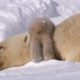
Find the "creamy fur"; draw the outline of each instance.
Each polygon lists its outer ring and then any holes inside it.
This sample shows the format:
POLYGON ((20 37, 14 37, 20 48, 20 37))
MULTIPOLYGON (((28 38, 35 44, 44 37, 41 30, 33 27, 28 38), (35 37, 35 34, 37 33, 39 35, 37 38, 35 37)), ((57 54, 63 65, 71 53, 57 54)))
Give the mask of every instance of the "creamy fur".
POLYGON ((53 45, 54 43, 53 42, 53 38, 52 40, 53 36, 53 33, 55 29, 55 26, 49 19, 45 18, 38 18, 37 20, 33 21, 31 25, 28 30, 30 34, 31 38, 30 39, 30 53, 32 56, 32 60, 36 62, 38 62, 44 60, 54 59, 55 58, 53 45))
POLYGON ((0 70, 4 69, 9 67, 20 66, 26 63, 31 60, 31 58, 29 52, 29 45, 30 37, 28 33, 22 33, 24 34, 17 35, 6 40, 0 43, 0 70))
POLYGON ((53 38, 54 41, 55 39, 56 50, 57 48, 57 53, 56 53, 58 57, 59 58, 63 60, 76 61, 80 61, 80 14, 78 14, 76 15, 71 17, 60 24, 58 26, 55 31, 53 38))

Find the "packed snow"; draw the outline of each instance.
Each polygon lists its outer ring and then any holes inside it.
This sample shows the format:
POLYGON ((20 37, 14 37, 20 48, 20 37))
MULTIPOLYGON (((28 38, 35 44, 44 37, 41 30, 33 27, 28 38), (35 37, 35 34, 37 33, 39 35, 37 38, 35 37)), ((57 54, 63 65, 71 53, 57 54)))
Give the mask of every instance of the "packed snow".
MULTIPOLYGON (((57 25, 66 19, 70 16, 74 15, 78 13, 80 13, 80 0, 0 0, 0 41, 1 41, 12 36, 13 35, 21 33, 27 30, 27 28, 32 20, 38 17, 44 16, 49 18, 57 25)), ((78 62, 61 61, 55 60, 51 60, 49 61, 45 61, 38 63, 31 62, 27 63, 24 65, 19 67, 15 67, 3 70, 4 71, 0 71, 0 80, 80 80, 80 63, 78 62)))
POLYGON ((10 68, 2 71, 0 73, 0 80, 80 80, 80 63, 76 62, 61 61, 53 60, 49 60, 51 61, 45 61, 38 63, 36 63, 30 62, 25 65, 24 66, 15 68, 14 66, 14 68, 10 68))

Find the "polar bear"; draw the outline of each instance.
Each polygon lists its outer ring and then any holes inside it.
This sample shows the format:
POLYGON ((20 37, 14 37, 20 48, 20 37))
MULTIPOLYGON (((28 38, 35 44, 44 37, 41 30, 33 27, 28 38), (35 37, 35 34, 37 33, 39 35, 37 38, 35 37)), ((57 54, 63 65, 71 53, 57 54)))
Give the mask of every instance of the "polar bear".
POLYGON ((38 18, 38 19, 33 21, 29 27, 28 32, 14 36, 13 36, 10 38, 0 43, 0 70, 2 70, 6 68, 19 66, 23 65, 28 62, 30 61, 39 62, 41 59, 42 61, 45 60, 54 59, 55 57, 54 52, 54 48, 53 43, 54 45, 53 39, 53 35, 55 28, 55 26, 49 19, 45 18, 38 18))
POLYGON ((80 14, 76 14, 78 15, 72 16, 68 19, 64 21, 56 27, 55 34, 54 32, 53 39, 55 43, 57 54, 56 52, 57 57, 63 60, 74 61, 80 61, 80 14))
POLYGON ((28 31, 30 35, 31 39, 30 37, 30 53, 32 57, 32 59, 34 62, 38 62, 44 60, 55 59, 54 50, 54 48, 53 35, 55 28, 55 26, 52 21, 47 18, 41 17, 39 18, 38 18, 32 22, 32 23, 28 29, 28 31))
POLYGON ((19 66, 23 65, 28 62, 31 61, 31 57, 29 53, 29 45, 30 37, 28 33, 29 32, 25 32, 25 33, 20 34, 12 37, 6 40, 1 42, 0 45, 0 70, 2 70, 6 68, 12 67, 19 66))

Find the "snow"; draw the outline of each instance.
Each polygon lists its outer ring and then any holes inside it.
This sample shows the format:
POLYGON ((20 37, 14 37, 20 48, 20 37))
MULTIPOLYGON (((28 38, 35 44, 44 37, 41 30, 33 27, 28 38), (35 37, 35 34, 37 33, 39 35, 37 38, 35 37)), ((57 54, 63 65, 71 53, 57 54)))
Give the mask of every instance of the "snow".
MULTIPOLYGON (((30 22, 37 17, 39 17, 44 16, 49 18, 57 25, 66 19, 70 16, 74 15, 78 13, 80 13, 80 0, 0 0, 0 41, 1 41, 7 38, 12 36, 13 35, 21 33, 27 30, 27 28, 30 22)), ((0 80, 80 80, 80 63, 78 62, 59 61, 57 60, 52 60, 48 61, 44 61, 39 63, 30 62, 25 64, 24 66, 18 67, 9 68, 2 71, 0 71, 0 80)))
MULTIPOLYGON (((0 0, 0 22, 4 24, 3 27, 7 26, 5 27, 7 28, 2 29, 0 28, 0 33, 1 31, 0 37, 0 41, 1 41, 12 36, 23 32, 26 31, 29 25, 32 20, 38 17, 44 16, 50 18, 55 24, 56 25, 60 23, 65 19, 72 15, 77 14, 75 13, 80 13, 80 4, 79 6, 80 0, 68 0, 70 1, 64 0, 46 0, 48 1, 44 0, 28 0, 30 1, 26 0, 0 0)), ((1 27, 3 25, 0 26, 1 27)))
POLYGON ((45 80, 43 79, 48 80, 54 80, 52 79, 57 80, 80 80, 80 63, 76 62, 61 61, 53 60, 49 60, 51 61, 45 61, 38 63, 28 62, 30 63, 23 65, 25 66, 15 68, 14 66, 14 68, 10 68, 2 71, 0 73, 0 79, 3 80, 45 80))

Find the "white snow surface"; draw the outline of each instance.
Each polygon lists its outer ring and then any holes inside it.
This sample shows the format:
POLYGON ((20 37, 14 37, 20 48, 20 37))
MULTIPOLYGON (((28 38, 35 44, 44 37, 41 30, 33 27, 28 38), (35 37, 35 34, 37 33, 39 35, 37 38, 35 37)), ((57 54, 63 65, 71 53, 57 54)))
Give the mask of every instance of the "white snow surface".
MULTIPOLYGON (((50 18, 55 24, 56 25, 60 23, 66 19, 70 16, 74 15, 78 13, 80 13, 80 0, 0 0, 0 41, 1 41, 11 36, 25 31, 27 28, 31 20, 36 19, 34 18, 44 16, 50 18)), ((61 61, 55 60, 52 60, 48 61, 44 61, 39 63, 35 63, 31 62, 27 63, 23 66, 19 67, 15 67, 3 70, 4 71, 0 71, 0 80, 80 80, 80 63, 78 62, 61 61)))
POLYGON ((33 20, 38 17, 47 17, 51 19, 55 24, 56 25, 60 23, 64 20, 68 18, 70 16, 74 15, 78 13, 80 13, 80 0, 67 0, 69 1, 65 0, 0 0, 0 41, 1 41, 12 36, 23 32, 26 31, 29 26, 29 25, 31 22, 33 20))
POLYGON ((53 60, 48 60, 50 61, 45 61, 38 63, 30 62, 21 67, 14 68, 16 67, 12 68, 9 68, 0 72, 0 80, 80 80, 80 63, 76 62, 61 61, 53 60))

